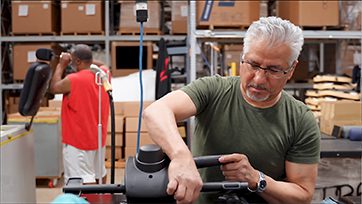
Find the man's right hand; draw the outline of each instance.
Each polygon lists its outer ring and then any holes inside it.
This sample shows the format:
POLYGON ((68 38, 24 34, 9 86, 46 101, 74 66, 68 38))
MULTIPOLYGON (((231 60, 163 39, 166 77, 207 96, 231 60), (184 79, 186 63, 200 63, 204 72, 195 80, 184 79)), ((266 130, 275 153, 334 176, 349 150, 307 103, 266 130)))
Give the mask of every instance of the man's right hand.
POLYGON ((203 183, 192 156, 185 158, 179 158, 177 157, 171 160, 168 172, 169 176, 169 182, 167 188, 167 192, 169 195, 173 195, 177 202, 178 203, 191 203, 195 201, 199 196, 203 183))
POLYGON ((64 67, 68 66, 71 61, 71 54, 66 52, 62 52, 59 59, 59 63, 61 66, 61 68, 66 68, 64 67))

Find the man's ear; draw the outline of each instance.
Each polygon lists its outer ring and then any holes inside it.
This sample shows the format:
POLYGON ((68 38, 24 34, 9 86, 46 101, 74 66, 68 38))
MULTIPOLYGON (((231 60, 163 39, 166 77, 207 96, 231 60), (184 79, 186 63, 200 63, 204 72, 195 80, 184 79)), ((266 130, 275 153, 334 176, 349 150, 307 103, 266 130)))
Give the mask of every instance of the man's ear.
POLYGON ((297 60, 295 60, 292 66, 293 67, 289 73, 288 79, 289 81, 292 77, 297 66, 297 64, 300 62, 297 60))
POLYGON ((240 62, 239 65, 239 77, 242 73, 241 69, 242 67, 242 62, 240 62))

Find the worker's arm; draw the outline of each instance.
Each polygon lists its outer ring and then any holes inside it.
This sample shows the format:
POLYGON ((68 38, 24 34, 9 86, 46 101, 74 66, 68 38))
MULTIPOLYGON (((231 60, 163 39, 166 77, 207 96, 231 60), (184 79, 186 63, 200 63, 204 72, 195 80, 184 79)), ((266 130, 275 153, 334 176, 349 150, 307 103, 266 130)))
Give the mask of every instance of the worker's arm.
POLYGON ((195 164, 191 153, 179 134, 177 126, 177 121, 183 120, 196 114, 196 107, 188 95, 182 91, 178 90, 170 93, 153 103, 145 109, 143 116, 146 125, 150 136, 156 144, 158 144, 171 160, 169 168, 169 182, 167 190, 167 193, 174 196, 176 200, 182 203, 184 202, 189 203, 196 200, 198 198, 202 185, 202 181, 195 164))
POLYGON ((266 191, 259 194, 269 203, 311 203, 312 198, 314 193, 316 180, 317 176, 318 164, 303 164, 293 163, 286 160, 285 165, 286 169, 287 181, 284 182, 280 181, 276 181, 269 177, 268 176, 266 180, 268 185, 266 191))
MULTIPOLYGON (((258 194, 262 197, 269 203, 310 203, 314 193, 318 164, 302 164, 285 161, 286 177, 286 181, 277 181, 265 174, 267 185, 265 191, 258 194)), ((226 179, 226 180, 237 181, 247 181, 250 189, 256 189, 256 185, 259 179, 259 175, 258 170, 254 169, 249 162, 246 156, 242 154, 232 154, 223 156, 220 158, 220 162, 225 164, 221 168, 226 179)))
POLYGON ((62 77, 62 76, 66 68, 70 62, 71 61, 71 57, 69 53, 62 53, 60 56, 59 62, 56 67, 56 69, 52 77, 50 84, 50 92, 54 94, 62 94, 69 93, 70 91, 70 81, 66 76, 63 80, 62 77))

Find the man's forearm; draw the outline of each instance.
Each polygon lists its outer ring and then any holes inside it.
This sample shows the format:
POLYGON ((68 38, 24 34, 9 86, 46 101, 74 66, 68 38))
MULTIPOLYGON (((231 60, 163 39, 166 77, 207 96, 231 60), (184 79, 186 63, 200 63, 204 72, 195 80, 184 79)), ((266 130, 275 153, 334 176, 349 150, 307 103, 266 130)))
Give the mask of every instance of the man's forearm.
POLYGON ((162 104, 152 104, 151 107, 147 108, 144 113, 143 116, 150 135, 153 140, 157 144, 162 147, 163 151, 172 159, 176 156, 187 156, 192 157, 192 156, 187 146, 182 139, 178 131, 178 130, 175 118, 172 112, 166 109, 162 109, 162 111, 158 111, 158 106, 162 104))
POLYGON ((259 194, 264 199, 269 203, 310 203, 314 192, 314 188, 312 188, 311 192, 297 184, 289 182, 277 181, 269 177, 266 178, 267 182, 267 189, 263 192, 259 194))
POLYGON ((52 77, 50 85, 50 92, 56 94, 57 90, 56 92, 56 85, 61 79, 62 75, 64 71, 64 70, 59 63, 56 67, 55 71, 52 77))

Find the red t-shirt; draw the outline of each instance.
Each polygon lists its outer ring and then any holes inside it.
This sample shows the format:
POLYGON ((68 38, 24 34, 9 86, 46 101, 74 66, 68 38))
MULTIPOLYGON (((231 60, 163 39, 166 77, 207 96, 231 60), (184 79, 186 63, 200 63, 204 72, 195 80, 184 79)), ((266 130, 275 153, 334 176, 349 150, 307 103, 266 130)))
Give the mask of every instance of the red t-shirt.
MULTIPOLYGON (((98 149, 98 135, 99 113, 99 87, 95 82, 95 74, 88 69, 82 70, 76 73, 69 74, 68 77, 70 81, 70 93, 63 95, 61 120, 62 118, 62 142, 73 146, 82 150, 94 150, 98 149)), ((106 138, 109 113, 109 98, 102 85, 101 88, 101 107, 102 141, 102 146, 104 146, 106 138)))

